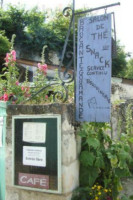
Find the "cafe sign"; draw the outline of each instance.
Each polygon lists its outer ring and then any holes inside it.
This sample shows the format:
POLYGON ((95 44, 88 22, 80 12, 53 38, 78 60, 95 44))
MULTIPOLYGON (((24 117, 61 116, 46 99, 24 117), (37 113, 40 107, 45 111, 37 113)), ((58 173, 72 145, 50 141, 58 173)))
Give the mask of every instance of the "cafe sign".
POLYGON ((30 174, 26 173, 19 173, 19 182, 18 180, 19 185, 24 186, 35 188, 48 189, 49 189, 49 176, 45 175, 30 174))

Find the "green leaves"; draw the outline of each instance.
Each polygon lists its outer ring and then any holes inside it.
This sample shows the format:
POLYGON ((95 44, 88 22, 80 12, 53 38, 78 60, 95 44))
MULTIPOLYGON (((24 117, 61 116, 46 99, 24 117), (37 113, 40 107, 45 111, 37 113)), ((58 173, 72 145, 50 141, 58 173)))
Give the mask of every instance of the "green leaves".
POLYGON ((116 168, 115 171, 115 175, 120 178, 125 177, 130 175, 130 173, 129 169, 124 169, 116 168))
POLYGON ((113 76, 122 77, 123 77, 123 76, 125 73, 125 71, 127 63, 126 58, 126 54, 123 47, 121 46, 119 41, 117 41, 117 57, 112 60, 112 72, 113 76))
POLYGON ((96 160, 94 165, 96 165, 94 166, 100 168, 104 169, 105 167, 105 165, 104 160, 102 156, 98 157, 96 157, 96 160))
POLYGON ((117 166, 118 162, 117 156, 112 156, 112 158, 110 160, 112 168, 118 167, 117 166))
POLYGON ((0 55, 4 55, 9 51, 10 47, 10 43, 7 37, 5 36, 4 35, 4 34, 0 32, 0 55))
MULTIPOLYGON (((47 12, 47 10, 42 12, 37 9, 36 7, 31 10, 25 10, 25 8, 23 8, 16 6, 9 6, 7 10, 6 11, 1 9, 0 12, 0 30, 4 30, 5 32, 5 36, 10 39, 14 33, 16 35, 15 46, 19 48, 20 52, 23 51, 22 54, 26 56, 28 51, 29 53, 28 57, 29 56, 33 53, 35 55, 39 53, 41 53, 42 48, 44 45, 48 45, 47 53, 46 57, 48 61, 49 56, 48 55, 49 51, 54 51, 58 53, 58 52, 62 51, 62 47, 64 43, 65 38, 67 31, 67 25, 69 25, 69 19, 64 19, 61 15, 61 17, 54 20, 55 21, 49 19, 47 23, 45 23, 46 16, 47 12), (55 22, 55 26, 53 28, 53 26, 55 22), (57 26, 56 25, 56 21, 57 23, 58 21, 57 26)), ((7 41, 4 40, 5 48, 7 45, 7 41)), ((72 49, 72 40, 71 38, 70 48, 72 49)), ((1 44, 0 47, 2 47, 1 44)), ((5 53, 8 51, 4 52, 5 53)))
POLYGON ((96 148, 100 147, 100 143, 98 139, 90 136, 87 138, 87 142, 88 146, 90 146, 94 148, 94 149, 98 149, 96 148))
POLYGON ((133 58, 131 58, 128 62, 127 67, 125 73, 125 78, 132 79, 133 79, 133 58))
POLYGON ((91 186, 89 187, 93 186, 93 185, 98 177, 99 175, 99 169, 95 167, 91 168, 93 167, 87 167, 81 166, 80 173, 80 180, 81 186, 91 186))
POLYGON ((106 133, 106 129, 110 127, 106 124, 102 123, 84 123, 79 134, 82 138, 82 149, 80 157, 81 166, 80 171, 80 182, 82 187, 92 186, 98 182, 100 182, 101 185, 106 188, 112 188, 112 197, 114 200, 117 199, 119 192, 121 177, 124 177, 130 175, 129 164, 132 160, 131 153, 128 142, 130 138, 126 136, 128 135, 122 135, 122 141, 112 140, 111 139, 106 133))
POLYGON ((80 156, 80 160, 83 166, 87 167, 88 166, 92 166, 94 162, 95 158, 94 154, 92 152, 84 151, 83 151, 80 156))

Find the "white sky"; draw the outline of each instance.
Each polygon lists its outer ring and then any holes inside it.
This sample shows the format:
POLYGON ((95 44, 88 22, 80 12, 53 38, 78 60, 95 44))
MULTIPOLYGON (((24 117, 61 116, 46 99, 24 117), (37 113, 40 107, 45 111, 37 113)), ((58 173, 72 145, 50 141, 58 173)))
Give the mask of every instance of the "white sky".
MULTIPOLYGON (((75 0, 75 4, 76 8, 84 8, 85 6, 91 8, 93 8, 110 4, 112 4, 120 2, 121 4, 120 6, 116 6, 111 8, 108 8, 107 12, 115 12, 116 22, 116 26, 117 40, 118 38, 121 42, 121 45, 125 46, 125 51, 133 53, 133 27, 132 23, 133 17, 133 0, 75 0)), ((46 8, 50 8, 52 9, 59 8, 63 9, 65 7, 69 4, 72 4, 72 0, 3 0, 5 6, 7 3, 16 4, 25 5, 27 9, 31 8, 37 5, 41 10, 44 10, 46 8)), ((104 13, 103 9, 102 11, 97 11, 97 15, 98 14, 104 13)))

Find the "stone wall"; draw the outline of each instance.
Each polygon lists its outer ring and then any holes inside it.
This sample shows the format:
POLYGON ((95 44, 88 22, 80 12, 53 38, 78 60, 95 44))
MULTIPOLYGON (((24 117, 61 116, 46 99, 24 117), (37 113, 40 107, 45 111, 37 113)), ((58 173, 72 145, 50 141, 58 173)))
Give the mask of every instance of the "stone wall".
MULTIPOLYGON (((41 62, 41 53, 39 54, 38 52, 28 51, 25 52, 24 50, 19 47, 18 48, 16 47, 17 58, 22 59, 30 60, 35 61, 41 62)), ((49 62, 53 64, 54 65, 59 65, 59 61, 60 62, 58 53, 53 51, 50 51, 48 56, 49 60, 49 62)))
POLYGON ((72 104, 58 104, 54 103, 56 104, 40 105, 9 105, 7 108, 7 127, 6 132, 7 130, 6 141, 6 200, 70 200, 71 198, 72 192, 79 184, 79 163, 78 158, 80 150, 80 139, 76 136, 74 127, 73 122, 74 121, 73 106, 72 104), (12 159, 13 155, 12 148, 12 116, 15 115, 25 115, 50 114, 60 114, 61 116, 61 132, 62 160, 61 170, 62 174, 62 194, 52 194, 41 192, 27 190, 15 188, 12 184, 12 175, 13 171, 12 166, 12 159))
MULTIPOLYGON (((115 104, 117 105, 112 106, 112 112, 111 119, 112 131, 111 135, 113 139, 119 139, 121 135, 121 133, 126 133, 126 127, 125 129, 126 123, 126 113, 129 105, 130 105, 130 109, 131 113, 130 123, 132 124, 132 129, 131 134, 133 134, 133 99, 129 99, 124 102, 119 104, 120 105, 115 104)), ((120 194, 120 197, 124 195, 127 196, 125 197, 133 196, 133 188, 132 190, 133 184, 133 177, 126 177, 122 179, 122 190, 120 194)), ((131 145, 132 151, 133 153, 133 145, 131 145)), ((131 170, 133 171, 132 168, 131 170)))
MULTIPOLYGON (((72 191, 79 185, 79 164, 78 157, 80 152, 81 144, 80 138, 76 134, 76 126, 74 123, 74 108, 72 104, 60 104, 54 103, 56 104, 38 105, 9 105, 7 108, 7 126, 6 133, 7 131, 6 142, 6 200, 71 200, 72 191), (61 126, 61 130, 62 160, 61 170, 62 172, 62 194, 53 194, 42 192, 33 191, 29 190, 19 189, 13 186, 12 181, 12 159, 13 155, 12 148, 12 115, 37 115, 40 114, 60 114, 62 123, 61 126)), ((121 105, 116 105, 112 106, 111 125, 112 123, 113 132, 109 134, 111 134, 112 138, 118 137, 118 132, 119 120, 122 119, 122 124, 124 127, 125 119, 125 115, 128 104, 133 104, 133 100, 128 100, 124 103, 119 104, 121 105)), ((123 193, 133 195, 132 189, 132 179, 124 179, 123 182, 124 190, 123 188, 123 193)), ((131 109, 133 110, 133 106, 131 109)))
POLYGON ((132 123, 133 115, 133 99, 128 99, 130 100, 127 100, 119 104, 114 104, 112 105, 111 114, 111 120, 112 132, 110 133, 112 138, 113 139, 117 138, 118 140, 120 136, 119 134, 121 133, 125 133, 126 130, 125 129, 126 125, 127 111, 129 104, 131 107, 130 111, 132 112, 132 119, 130 119, 130 123, 132 123))
POLYGON ((111 102, 113 102, 120 101, 118 102, 125 100, 133 99, 133 82, 132 80, 117 78, 112 77, 111 81, 112 83, 111 99, 111 102), (124 81, 127 81, 127 83, 125 82, 124 84, 124 81), (129 84, 128 82, 129 80, 129 84))

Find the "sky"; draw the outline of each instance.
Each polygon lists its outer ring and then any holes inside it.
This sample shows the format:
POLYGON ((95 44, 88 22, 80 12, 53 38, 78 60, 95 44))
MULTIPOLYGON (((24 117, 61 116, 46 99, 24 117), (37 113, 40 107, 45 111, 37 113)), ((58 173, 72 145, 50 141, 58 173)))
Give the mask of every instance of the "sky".
MULTIPOLYGON (((75 8, 77 9, 86 7, 89 8, 94 8, 102 6, 116 3, 120 2, 121 5, 120 6, 116 6, 107 9, 107 13, 113 12, 115 13, 116 29, 117 39, 120 40, 120 44, 125 47, 125 51, 127 52, 131 52, 133 58, 133 27, 132 23, 133 15, 133 1, 131 0, 75 0, 75 8)), ((59 8, 63 10, 65 7, 72 4, 73 0, 3 0, 4 6, 5 6, 9 3, 13 4, 14 5, 25 5, 26 8, 29 9, 35 6, 38 6, 41 11, 45 10, 45 8, 49 8, 55 10, 53 9, 59 8)), ((106 11, 103 10, 101 10, 96 12, 97 16, 98 14, 102 14, 106 11)))

